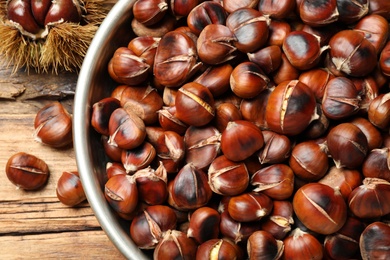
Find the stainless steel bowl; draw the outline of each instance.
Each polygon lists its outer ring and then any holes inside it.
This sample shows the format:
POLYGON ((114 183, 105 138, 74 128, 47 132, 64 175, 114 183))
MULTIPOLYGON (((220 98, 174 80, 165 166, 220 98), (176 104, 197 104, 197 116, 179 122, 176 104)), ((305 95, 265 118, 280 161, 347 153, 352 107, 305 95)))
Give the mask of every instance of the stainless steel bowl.
POLYGON ((107 69, 107 65, 115 50, 120 46, 126 46, 130 39, 134 36, 131 31, 132 7, 136 0, 119 0, 111 10, 99 28, 88 50, 81 69, 78 79, 74 101, 73 122, 74 145, 78 169, 80 173, 82 183, 89 203, 97 219, 109 238, 122 254, 128 259, 149 259, 137 247, 130 238, 128 228, 124 222, 115 215, 105 199, 103 189, 106 178, 105 168, 107 161, 100 140, 100 136, 95 133, 90 125, 91 106, 97 101, 105 97, 109 96, 115 84, 109 77, 107 69))

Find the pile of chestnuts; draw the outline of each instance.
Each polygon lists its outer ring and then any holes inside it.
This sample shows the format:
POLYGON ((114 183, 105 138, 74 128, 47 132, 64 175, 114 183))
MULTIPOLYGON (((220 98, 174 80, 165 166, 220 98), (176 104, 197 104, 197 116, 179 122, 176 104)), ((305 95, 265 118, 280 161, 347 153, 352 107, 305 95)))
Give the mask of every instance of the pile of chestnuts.
POLYGON ((91 126, 99 133, 108 161, 106 169, 107 178, 103 192, 113 211, 130 224, 129 233, 136 246, 160 259, 390 259, 390 97, 389 88, 390 66, 390 47, 389 34, 390 2, 379 0, 278 0, 221 1, 137 0, 133 8, 132 29, 136 36, 126 45, 116 50, 107 66, 108 73, 116 83, 110 96, 94 103, 91 114, 91 126))

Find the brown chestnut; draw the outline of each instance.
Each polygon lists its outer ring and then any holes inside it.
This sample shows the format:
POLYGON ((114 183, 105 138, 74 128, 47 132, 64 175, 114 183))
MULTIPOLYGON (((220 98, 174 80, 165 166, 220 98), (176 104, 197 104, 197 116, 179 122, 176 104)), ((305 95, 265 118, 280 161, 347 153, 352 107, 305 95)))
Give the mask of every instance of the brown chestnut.
POLYGON ((48 104, 41 108, 37 113, 34 120, 34 139, 37 141, 52 147, 63 147, 68 145, 72 143, 72 117, 63 106, 60 102, 56 101, 48 104))
POLYGON ((335 76, 328 70, 324 68, 313 68, 313 69, 303 72, 299 75, 299 81, 300 81, 308 86, 313 92, 315 96, 317 101, 322 101, 326 86, 331 79, 335 78, 335 76))
POLYGON ((191 213, 189 221, 189 227, 187 232, 187 236, 194 239, 198 244, 202 244, 208 240, 218 238, 219 234, 220 215, 218 211, 210 207, 200 207, 191 213))
POLYGON ((22 152, 20 152, 11 156, 6 163, 5 170, 8 180, 19 188, 26 190, 37 190, 45 186, 48 180, 50 173, 48 166, 44 161, 34 155, 22 152))
POLYGON ((343 0, 337 0, 337 9, 339 13, 338 21, 342 22, 343 23, 351 24, 360 20, 368 13, 369 9, 369 1, 367 0, 359 0, 355 1, 343 0))
POLYGON ((176 109, 175 115, 178 119, 186 124, 196 126, 202 126, 207 124, 214 118, 215 112, 214 103, 214 99, 209 89, 201 84, 195 82, 187 83, 181 87, 176 95, 175 103, 176 109))
POLYGON ((292 145, 290 140, 287 136, 276 133, 272 131, 266 130, 262 131, 264 139, 264 145, 257 153, 260 164, 268 164, 281 163, 290 157, 292 145))
POLYGON ((284 245, 281 240, 277 240, 267 231, 260 230, 255 232, 248 238, 247 245, 247 251, 249 259, 279 259, 283 253, 284 249, 284 245))
POLYGON ((61 203, 71 207, 75 206, 86 200, 86 196, 78 173, 77 171, 64 171, 60 177, 57 182, 56 189, 56 194, 61 203))
POLYGON ((231 240, 226 238, 220 238, 222 239, 215 238, 217 239, 211 239, 199 245, 196 256, 196 260, 203 260, 207 259, 210 260, 215 258, 216 259, 241 259, 243 256, 243 250, 231 240))
POLYGON ((355 26, 353 30, 361 32, 368 41, 373 45, 378 55, 381 52, 386 43, 388 39, 389 33, 389 24, 387 20, 382 16, 375 14, 371 14, 366 16, 359 20, 355 26))
POLYGON ((261 192, 247 192, 249 193, 244 193, 240 195, 231 197, 229 201, 227 210, 230 216, 235 220, 239 222, 246 222, 257 221, 268 215, 272 212, 273 205, 272 201, 270 197, 261 192), (245 214, 242 213, 245 212, 245 214))
POLYGON ((229 122, 226 128, 222 133, 221 138, 221 149, 223 153, 229 160, 236 161, 240 161, 244 160, 248 158, 261 148, 263 147, 264 143, 262 132, 259 127, 252 123, 248 121, 242 120, 235 121, 229 122))
POLYGON ((386 128, 387 130, 390 125, 390 119, 389 115, 390 111, 390 93, 385 93, 387 94, 381 94, 374 98, 370 104, 368 110, 368 118, 371 123, 380 129, 385 130, 386 128))
POLYGON ((230 87, 233 93, 239 97, 248 99, 249 98, 253 98, 260 94, 267 87, 270 80, 260 68, 260 67, 253 62, 247 61, 239 64, 234 68, 230 76, 230 87))
POLYGON ((195 44, 191 38, 187 34, 176 31, 170 31, 163 36, 158 44, 155 56, 153 71, 155 78, 159 84, 172 87, 178 87, 185 82, 199 70, 202 64, 197 61, 198 57, 195 44))
POLYGON ((357 126, 365 135, 367 139, 368 145, 368 150, 370 151, 373 149, 379 148, 381 147, 383 142, 383 138, 381 133, 378 128, 375 127, 367 118, 361 117, 355 117, 349 122, 357 126))
POLYGON ((294 0, 288 0, 281 2, 277 2, 270 0, 260 0, 258 5, 258 9, 262 14, 267 15, 274 19, 279 19, 279 20, 287 18, 294 10, 296 6, 296 1, 294 0))
POLYGON ((302 259, 306 259, 319 260, 323 259, 324 254, 322 245, 316 237, 309 233, 304 231, 299 228, 295 228, 283 241, 284 247, 283 259, 287 260, 302 259))
POLYGON ((355 169, 360 166, 361 166, 368 152, 368 144, 366 136, 364 134, 358 127, 351 123, 340 123, 331 129, 327 136, 327 144, 329 153, 338 168, 345 167, 351 169, 355 169))
POLYGON ((135 2, 133 6, 133 10, 134 18, 138 20, 139 22, 144 24, 148 26, 155 24, 161 20, 164 16, 168 10, 168 4, 166 0, 140 0, 135 2))
POLYGON ((386 147, 382 148, 379 148, 371 150, 367 156, 362 166, 362 172, 364 176, 364 177, 377 178, 383 179, 390 182, 390 148, 386 147))
POLYGON ((218 131, 223 132, 226 128, 229 122, 243 119, 240 110, 235 105, 231 103, 226 102, 218 105, 215 110, 215 115, 213 123, 218 130, 218 131))
POLYGON ((390 245, 390 228, 389 224, 383 223, 385 222, 374 221, 367 226, 362 233, 359 241, 361 256, 363 260, 374 259, 386 259, 390 257, 390 253, 388 249, 390 245))
POLYGON ((261 225, 261 229, 268 232, 273 235, 275 239, 279 239, 280 240, 284 239, 291 230, 294 224, 292 203, 288 200, 273 200, 273 209, 270 215, 266 216, 262 221, 261 225))
POLYGON ((135 180, 133 176, 119 174, 111 177, 105 184, 104 190, 104 194, 106 199, 111 207, 117 212, 124 214, 130 214, 135 210, 138 203, 138 191, 135 180))
POLYGON ((110 116, 114 110, 120 107, 120 103, 118 99, 111 97, 106 97, 108 98, 104 98, 93 104, 92 108, 91 119, 91 124, 94 129, 100 134, 108 136, 109 134, 108 125, 110 116))
POLYGON ((324 0, 320 2, 307 0, 302 0, 298 5, 299 15, 303 22, 311 26, 322 26, 333 23, 333 22, 337 21, 339 17, 339 13, 337 7, 337 0, 324 0))
POLYGON ((127 150, 125 149, 122 151, 121 160, 127 174, 132 174, 137 171, 144 168, 148 167, 152 162, 154 159, 156 155, 156 150, 151 143, 147 142, 143 142, 142 144, 135 148, 127 150))
POLYGON ((228 0, 220 0, 222 1, 222 5, 228 13, 231 13, 239 9, 244 8, 254 8, 258 5, 259 1, 260 0, 244 0, 240 1, 228 0))
POLYGON ((294 211, 299 220, 309 229, 320 234, 331 234, 338 231, 345 223, 347 216, 347 206, 340 192, 324 184, 318 183, 308 183, 297 190, 293 199, 293 205, 294 211))
POLYGON ((233 66, 228 63, 214 66, 209 66, 198 76, 194 80, 194 82, 198 83, 208 88, 214 97, 218 97, 226 93, 230 88, 230 76, 233 70, 233 66))
POLYGON ((194 239, 188 237, 184 232, 172 229, 164 232, 162 237, 159 243, 157 244, 153 253, 153 259, 195 259, 198 246, 194 239))
POLYGON ((280 47, 276 45, 271 45, 266 47, 265 47, 258 50, 254 52, 250 53, 247 54, 249 61, 253 62, 256 64, 268 75, 272 72, 276 70, 280 65, 282 60, 282 52, 280 47))
POLYGON ((317 118, 316 109, 316 101, 313 93, 307 85, 297 80, 292 80, 290 81, 285 81, 276 86, 274 90, 270 94, 266 108, 265 118, 269 129, 281 134, 292 136, 301 133, 309 125, 312 120, 317 118))

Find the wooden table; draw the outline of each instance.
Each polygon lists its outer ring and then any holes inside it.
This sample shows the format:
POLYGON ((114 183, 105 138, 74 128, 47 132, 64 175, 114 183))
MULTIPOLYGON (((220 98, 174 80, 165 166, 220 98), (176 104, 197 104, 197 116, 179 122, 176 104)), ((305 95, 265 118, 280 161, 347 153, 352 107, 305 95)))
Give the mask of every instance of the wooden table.
POLYGON ((62 259, 66 258, 79 259, 123 259, 123 257, 111 242, 102 230, 87 202, 75 208, 66 207, 57 200, 55 191, 56 183, 63 171, 72 171, 77 169, 73 148, 61 149, 54 149, 34 141, 33 136, 34 127, 33 123, 37 111, 46 104, 58 99, 72 113, 73 99, 78 74, 64 73, 57 75, 46 74, 40 75, 32 71, 28 73, 24 71, 13 73, 11 69, 0 68, 0 259, 62 259), (16 188, 7 178, 4 170, 8 159, 14 154, 21 151, 33 154, 42 159, 48 164, 51 173, 48 183, 41 191, 26 191, 16 188))

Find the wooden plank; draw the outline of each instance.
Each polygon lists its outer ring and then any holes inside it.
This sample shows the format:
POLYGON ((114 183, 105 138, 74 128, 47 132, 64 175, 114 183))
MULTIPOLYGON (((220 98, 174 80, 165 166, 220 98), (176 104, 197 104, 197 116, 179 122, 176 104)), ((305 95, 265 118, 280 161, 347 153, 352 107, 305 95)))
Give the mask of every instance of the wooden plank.
POLYGON ((0 236, 0 254, 2 259, 124 259, 124 258, 108 239, 102 231, 84 231, 82 232, 71 232, 55 233, 31 235, 13 236, 0 236))

